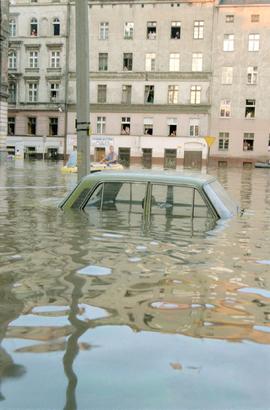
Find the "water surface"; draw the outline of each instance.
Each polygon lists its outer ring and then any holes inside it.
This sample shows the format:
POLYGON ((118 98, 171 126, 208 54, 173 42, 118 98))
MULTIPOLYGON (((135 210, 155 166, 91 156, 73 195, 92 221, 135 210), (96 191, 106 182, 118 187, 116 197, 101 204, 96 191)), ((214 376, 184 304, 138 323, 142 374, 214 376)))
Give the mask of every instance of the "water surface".
POLYGON ((211 169, 210 173, 217 175, 220 181, 245 211, 243 215, 216 226, 193 226, 187 221, 179 227, 172 223, 162 224, 153 222, 151 226, 144 226, 140 215, 115 215, 109 213, 89 215, 77 212, 63 212, 55 207, 59 201, 76 183, 76 175, 61 175, 60 168, 62 164, 14 161, 0 166, 0 331, 1 336, 0 359, 0 408, 7 409, 151 409, 268 410, 270 400, 270 188, 270 171, 262 169, 211 169))

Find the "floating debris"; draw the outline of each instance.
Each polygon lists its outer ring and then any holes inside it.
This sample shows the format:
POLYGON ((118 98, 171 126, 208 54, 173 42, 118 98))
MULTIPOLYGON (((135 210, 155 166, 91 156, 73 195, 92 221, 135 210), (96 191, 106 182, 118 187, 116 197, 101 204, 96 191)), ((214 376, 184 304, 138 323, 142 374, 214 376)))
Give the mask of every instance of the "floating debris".
POLYGON ((86 266, 86 267, 79 270, 76 272, 82 275, 95 276, 104 276, 109 275, 112 273, 112 269, 110 268, 93 265, 88 265, 90 266, 86 266))

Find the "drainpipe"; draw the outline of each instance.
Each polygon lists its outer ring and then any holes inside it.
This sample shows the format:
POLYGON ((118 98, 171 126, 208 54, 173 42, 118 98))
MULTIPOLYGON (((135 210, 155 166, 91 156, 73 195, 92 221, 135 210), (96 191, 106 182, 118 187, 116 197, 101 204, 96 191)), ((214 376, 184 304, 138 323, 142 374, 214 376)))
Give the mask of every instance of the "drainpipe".
POLYGON ((69 73, 69 62, 70 40, 70 29, 71 9, 70 0, 68 0, 67 7, 66 28, 66 48, 65 69, 65 74, 64 91, 65 95, 64 96, 64 146, 64 161, 66 161, 67 157, 67 131, 68 109, 68 95, 69 73))

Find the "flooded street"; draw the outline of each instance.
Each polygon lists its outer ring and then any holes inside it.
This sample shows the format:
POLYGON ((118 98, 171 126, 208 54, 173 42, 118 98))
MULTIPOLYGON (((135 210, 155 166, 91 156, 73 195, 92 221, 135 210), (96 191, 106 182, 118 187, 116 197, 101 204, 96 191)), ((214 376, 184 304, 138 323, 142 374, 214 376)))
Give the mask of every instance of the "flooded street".
POLYGON ((270 169, 210 169, 245 211, 243 215, 208 230, 196 229, 188 224, 179 231, 175 226, 154 223, 149 227, 143 226, 138 215, 130 219, 125 215, 112 218, 106 214, 93 217, 79 212, 62 212, 56 205, 76 183, 78 175, 60 174, 62 163, 28 162, 21 163, 17 160, 0 165, 0 325, 1 332, 0 361, 0 409, 41 409, 190 410, 268 410, 270 400, 270 169))

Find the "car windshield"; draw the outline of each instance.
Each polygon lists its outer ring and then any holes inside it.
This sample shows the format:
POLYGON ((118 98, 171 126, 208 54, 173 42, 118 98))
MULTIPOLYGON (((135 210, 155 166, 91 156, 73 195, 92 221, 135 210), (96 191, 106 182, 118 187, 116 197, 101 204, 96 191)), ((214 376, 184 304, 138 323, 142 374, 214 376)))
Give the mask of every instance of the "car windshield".
POLYGON ((214 181, 204 186, 204 190, 220 216, 221 217, 228 217, 228 218, 237 213, 237 206, 222 186, 218 181, 214 181))

